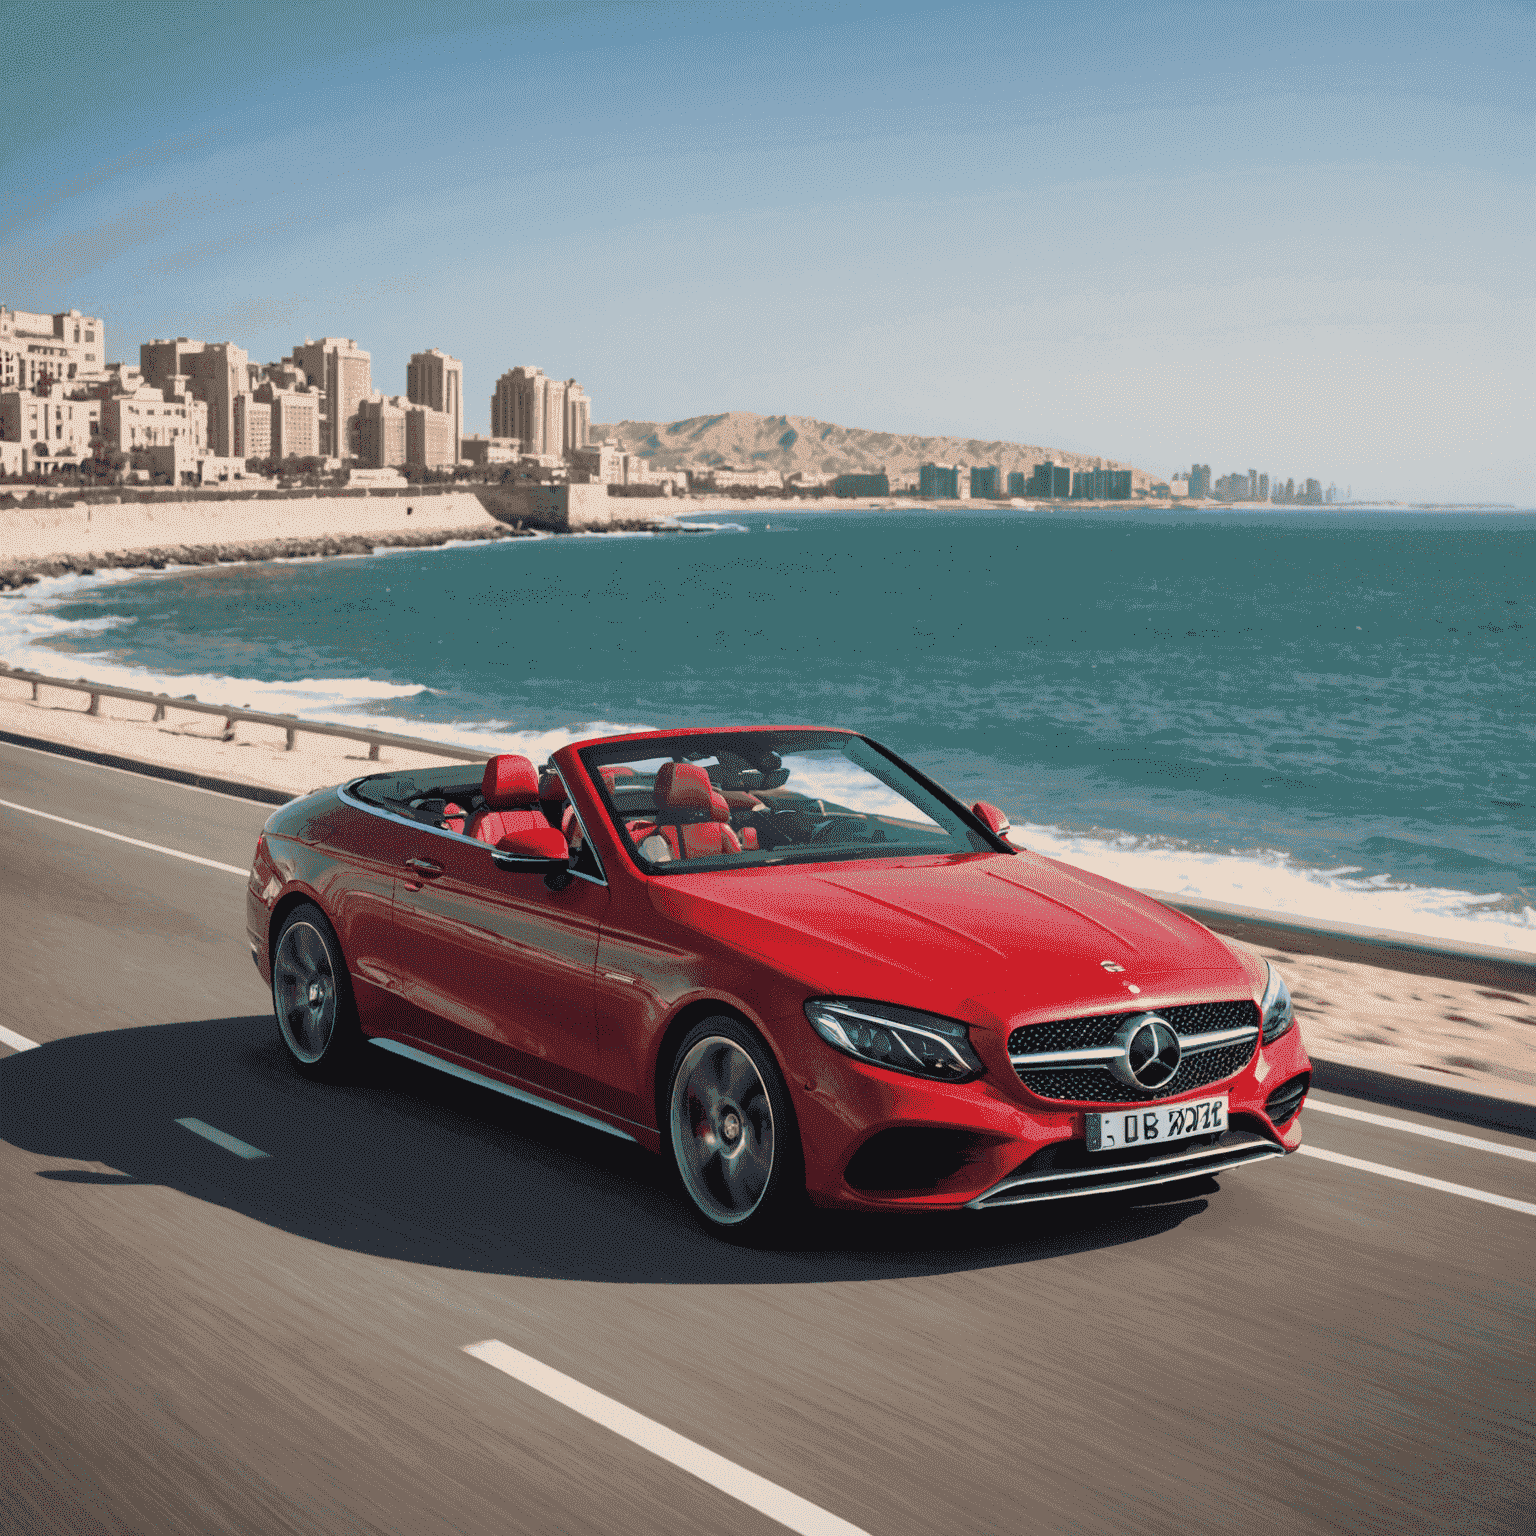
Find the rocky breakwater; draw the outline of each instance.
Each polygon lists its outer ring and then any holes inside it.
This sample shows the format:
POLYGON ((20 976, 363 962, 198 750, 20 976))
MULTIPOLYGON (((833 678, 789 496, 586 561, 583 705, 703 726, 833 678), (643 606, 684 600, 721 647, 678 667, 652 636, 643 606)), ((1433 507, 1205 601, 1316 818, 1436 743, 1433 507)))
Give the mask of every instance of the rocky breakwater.
POLYGON ((0 507, 0 588, 16 588, 41 578, 113 567, 163 568, 172 564, 202 565, 251 560, 364 553, 378 546, 432 546, 455 540, 511 538, 529 530, 487 511, 471 491, 432 494, 325 496, 239 496, 192 500, 163 499, 0 507))

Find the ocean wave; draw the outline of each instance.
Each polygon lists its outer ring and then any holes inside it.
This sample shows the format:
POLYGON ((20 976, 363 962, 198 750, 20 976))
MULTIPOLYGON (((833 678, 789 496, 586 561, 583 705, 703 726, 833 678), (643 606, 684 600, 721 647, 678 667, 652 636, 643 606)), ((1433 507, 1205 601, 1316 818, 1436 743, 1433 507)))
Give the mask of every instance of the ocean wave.
POLYGON ((1015 823, 1009 836, 1016 844, 1127 885, 1197 900, 1218 901, 1318 921, 1333 921, 1536 952, 1536 909, 1516 897, 1416 885, 1382 874, 1367 876, 1349 865, 1330 869, 1308 868, 1281 850, 1211 850, 1172 840, 1103 833, 1087 835, 1031 823, 1015 823))

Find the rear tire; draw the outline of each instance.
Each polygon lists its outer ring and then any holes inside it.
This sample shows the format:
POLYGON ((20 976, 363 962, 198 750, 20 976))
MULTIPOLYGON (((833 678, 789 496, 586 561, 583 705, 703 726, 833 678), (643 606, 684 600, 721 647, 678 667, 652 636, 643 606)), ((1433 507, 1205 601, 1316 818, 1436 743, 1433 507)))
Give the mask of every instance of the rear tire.
POLYGON ((666 1135, 680 1181, 698 1220, 709 1232, 738 1244, 763 1244, 787 1239, 806 1208, 803 1159, 797 1124, 786 1086, 770 1052, 755 1031, 735 1017, 720 1014, 697 1023, 678 1046, 668 1077, 666 1135))
POLYGON ((334 1082, 347 1078, 355 1069, 363 1042, 345 963, 334 929, 318 907, 306 901, 286 914, 273 947, 272 984, 274 1010, 284 1045, 297 1070, 311 1079, 334 1082))

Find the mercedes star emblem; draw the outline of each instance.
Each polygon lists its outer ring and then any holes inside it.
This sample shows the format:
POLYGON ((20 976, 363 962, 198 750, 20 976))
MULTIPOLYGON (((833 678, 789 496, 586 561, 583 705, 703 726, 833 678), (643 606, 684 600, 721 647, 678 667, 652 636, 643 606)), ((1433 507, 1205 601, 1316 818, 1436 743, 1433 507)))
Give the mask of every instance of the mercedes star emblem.
POLYGON ((1129 1016, 1117 1033, 1113 1042, 1122 1053, 1108 1063, 1111 1073, 1128 1086, 1143 1091, 1155 1091, 1166 1086, 1176 1074, 1181 1058, 1181 1048, 1177 1034, 1165 1019, 1154 1013, 1145 1012, 1129 1016))

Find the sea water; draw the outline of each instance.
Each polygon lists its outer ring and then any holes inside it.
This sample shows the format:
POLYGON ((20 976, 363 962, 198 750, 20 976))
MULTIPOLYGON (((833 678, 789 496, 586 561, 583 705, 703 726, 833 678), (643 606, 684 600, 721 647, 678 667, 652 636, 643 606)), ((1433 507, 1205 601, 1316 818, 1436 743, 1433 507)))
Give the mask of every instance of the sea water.
POLYGON ((845 724, 887 743, 966 799, 994 800, 1013 817, 1019 841, 1139 886, 1293 912, 1536 949, 1536 513, 1029 511, 750 512, 738 514, 694 518, 713 530, 642 537, 568 537, 50 582, 0 601, 0 657, 14 665, 544 756, 573 737, 616 729, 759 722, 845 724))

